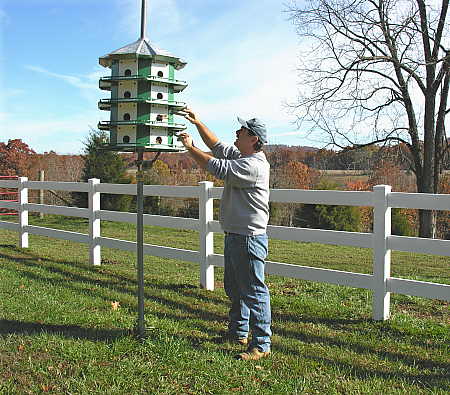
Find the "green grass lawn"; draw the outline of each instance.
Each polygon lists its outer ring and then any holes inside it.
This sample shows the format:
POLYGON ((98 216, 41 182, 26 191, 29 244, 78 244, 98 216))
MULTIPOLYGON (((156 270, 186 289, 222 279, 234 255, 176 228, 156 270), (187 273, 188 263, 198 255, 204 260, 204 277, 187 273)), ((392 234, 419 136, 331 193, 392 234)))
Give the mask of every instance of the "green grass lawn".
MULTIPOLYGON (((0 394, 54 393, 59 394, 409 394, 450 394, 450 310, 449 303, 392 294, 392 318, 384 323, 371 321, 372 296, 370 291, 271 276, 267 277, 272 296, 273 326, 273 352, 270 358, 254 362, 236 361, 233 356, 242 350, 237 346, 222 344, 215 339, 226 330, 228 302, 222 286, 222 269, 216 269, 216 290, 212 292, 199 288, 198 265, 184 262, 145 256, 145 309, 149 337, 141 343, 133 335, 137 309, 134 253, 107 249, 102 250, 103 266, 94 267, 88 264, 88 250, 86 245, 30 235, 30 249, 22 250, 17 247, 17 234, 0 229, 0 394), (111 302, 120 302, 115 310, 111 302)), ((314 244, 271 240, 269 260, 364 273, 371 273, 371 250, 314 244)), ((450 284, 450 258, 444 257, 393 252, 392 276, 450 284)), ((155 244, 197 250, 199 244, 196 232, 146 227, 145 242, 155 244)), ((87 220, 47 216, 42 220, 32 216, 29 223, 87 233, 87 220)), ((102 236, 134 240, 134 226, 102 221, 102 236)), ((215 235, 216 252, 221 253, 222 235, 215 235)))

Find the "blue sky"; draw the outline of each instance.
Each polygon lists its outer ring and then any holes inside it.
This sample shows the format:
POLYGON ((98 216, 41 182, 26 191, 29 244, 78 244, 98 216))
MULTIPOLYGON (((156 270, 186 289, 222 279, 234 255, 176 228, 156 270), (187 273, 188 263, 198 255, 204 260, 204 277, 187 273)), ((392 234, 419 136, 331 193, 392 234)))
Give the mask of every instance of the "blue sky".
MULTIPOLYGON (((98 120, 107 120, 110 113, 97 110, 97 100, 107 97, 107 92, 98 89, 98 77, 109 75, 109 70, 98 65, 98 58, 140 38, 140 0, 0 0, 0 142, 19 137, 38 152, 54 150, 59 153, 79 154, 90 127, 96 127, 98 120)), ((296 65, 301 49, 295 30, 284 10, 285 1, 269 0, 148 0, 148 35, 152 43, 186 60, 188 65, 178 73, 176 78, 188 81, 189 86, 177 99, 185 101, 220 138, 229 142, 234 141, 234 132, 238 127, 236 115, 246 118, 259 117, 268 125, 270 144, 317 145, 293 125, 294 117, 285 107, 285 103, 295 101, 297 89, 296 65)), ((197 143, 199 139, 194 127, 188 128, 197 143)))

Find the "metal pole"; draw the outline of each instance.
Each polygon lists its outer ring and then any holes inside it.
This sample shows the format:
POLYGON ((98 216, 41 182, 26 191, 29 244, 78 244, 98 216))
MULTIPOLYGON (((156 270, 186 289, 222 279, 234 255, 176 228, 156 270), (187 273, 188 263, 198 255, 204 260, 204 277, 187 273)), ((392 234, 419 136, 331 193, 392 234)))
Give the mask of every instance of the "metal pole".
MULTIPOLYGON (((44 204, 44 191, 45 190, 41 189, 39 191, 39 204, 44 204)), ((39 173, 39 181, 45 181, 45 174, 44 170, 40 170, 39 173)), ((44 218, 44 213, 40 212, 39 216, 41 219, 44 218)))
POLYGON ((143 186, 144 182, 143 159, 144 149, 138 150, 137 169, 137 177, 136 175, 137 183, 137 261, 138 297, 138 311, 137 332, 137 336, 141 339, 145 337, 144 301, 144 285, 143 244, 143 186))
POLYGON ((142 0, 141 13, 141 34, 140 38, 143 39, 147 38, 146 37, 146 12, 147 14, 146 0, 142 0))

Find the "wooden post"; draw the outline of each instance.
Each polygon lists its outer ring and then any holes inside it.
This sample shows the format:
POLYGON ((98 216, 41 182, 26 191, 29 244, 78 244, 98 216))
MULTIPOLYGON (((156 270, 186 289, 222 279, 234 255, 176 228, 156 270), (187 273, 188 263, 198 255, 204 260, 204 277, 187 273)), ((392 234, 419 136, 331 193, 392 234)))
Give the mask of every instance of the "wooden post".
MULTIPOLYGON (((39 204, 44 204, 44 191, 45 190, 41 189, 39 191, 39 204)), ((45 179, 45 172, 44 170, 40 170, 39 173, 39 181, 43 182, 45 179)), ((39 214, 40 219, 44 218, 44 214, 45 213, 41 212, 39 214)))
POLYGON ((374 284, 373 307, 373 320, 387 320, 390 315, 390 292, 387 291, 387 280, 390 276, 390 263, 391 253, 387 246, 388 238, 391 234, 391 209, 388 205, 388 197, 391 191, 391 186, 387 185, 378 185, 373 188, 374 192, 374 204, 373 247, 373 266, 374 284))
POLYGON ((28 177, 18 177, 18 204, 19 234, 19 248, 29 248, 29 242, 28 233, 26 229, 28 225, 28 211, 25 207, 26 204, 28 204, 28 188, 25 187, 25 183, 28 181, 28 177))
POLYGON ((95 178, 87 180, 89 184, 88 201, 88 207, 90 212, 89 219, 90 252, 90 263, 94 265, 101 265, 101 247, 99 244, 97 239, 101 236, 101 230, 99 214, 100 208, 100 192, 96 192, 96 186, 100 184, 100 180, 95 178))
POLYGON ((200 227, 199 231, 200 239, 200 283, 201 287, 210 290, 214 290, 214 266, 209 264, 209 256, 214 253, 214 244, 213 233, 209 229, 209 222, 213 220, 213 199, 209 197, 209 189, 213 187, 213 182, 205 181, 199 183, 200 187, 199 204, 199 219, 200 227))

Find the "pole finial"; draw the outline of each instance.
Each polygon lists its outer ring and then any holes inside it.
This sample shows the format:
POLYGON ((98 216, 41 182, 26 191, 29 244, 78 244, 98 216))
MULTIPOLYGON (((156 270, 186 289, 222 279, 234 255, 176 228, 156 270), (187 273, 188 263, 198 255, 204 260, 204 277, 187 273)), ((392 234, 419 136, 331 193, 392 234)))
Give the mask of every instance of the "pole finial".
POLYGON ((145 39, 146 37, 146 19, 147 7, 146 0, 142 0, 141 13, 141 33, 140 37, 141 39, 145 39))

